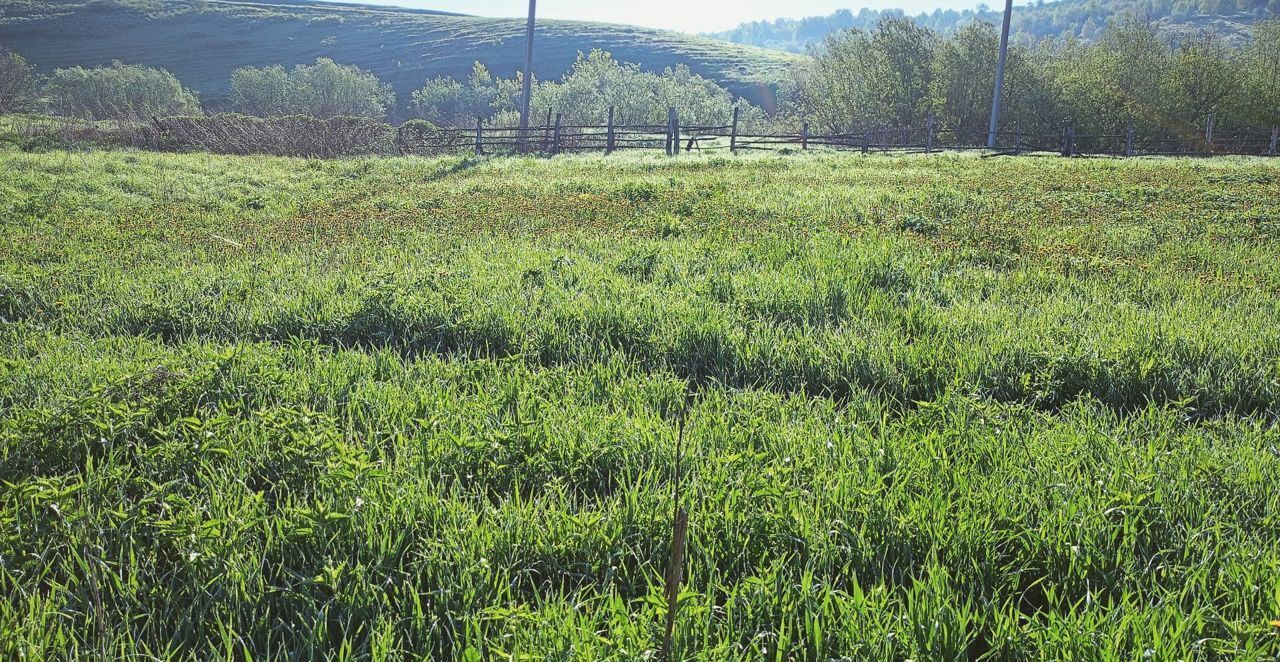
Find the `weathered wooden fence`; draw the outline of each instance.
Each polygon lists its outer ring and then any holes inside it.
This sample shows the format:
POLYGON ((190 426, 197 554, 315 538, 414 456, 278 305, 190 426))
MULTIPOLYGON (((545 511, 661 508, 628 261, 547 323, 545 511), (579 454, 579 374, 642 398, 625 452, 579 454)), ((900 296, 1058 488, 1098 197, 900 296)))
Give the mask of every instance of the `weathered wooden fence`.
POLYGON ((1123 133, 1095 135, 1078 134, 1071 125, 1052 130, 1016 128, 998 132, 996 150, 988 149, 986 130, 961 131, 938 127, 932 118, 914 127, 877 127, 843 133, 814 134, 805 122, 798 133, 754 133, 740 130, 738 110, 725 125, 682 125, 676 108, 669 109, 666 124, 626 125, 614 123, 615 113, 611 107, 607 124, 571 124, 562 115, 549 113, 542 125, 528 128, 487 126, 478 117, 474 128, 438 128, 424 134, 399 131, 396 143, 401 154, 434 154, 474 150, 474 154, 531 153, 549 154, 661 149, 673 156, 686 152, 740 151, 824 148, 870 152, 929 153, 940 151, 973 150, 1006 154, 1051 153, 1067 156, 1107 155, 1114 156, 1165 155, 1200 156, 1229 155, 1277 156, 1278 126, 1266 131, 1247 130, 1215 131, 1213 116, 1208 117, 1203 131, 1150 133, 1136 130, 1131 122, 1123 133))

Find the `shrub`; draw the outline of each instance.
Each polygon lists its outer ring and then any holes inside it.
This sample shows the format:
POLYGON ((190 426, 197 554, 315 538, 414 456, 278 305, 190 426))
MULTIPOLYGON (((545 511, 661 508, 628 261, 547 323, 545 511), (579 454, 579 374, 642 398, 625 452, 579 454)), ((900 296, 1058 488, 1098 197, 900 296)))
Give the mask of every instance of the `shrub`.
POLYGON ((126 65, 117 61, 106 67, 58 69, 44 88, 53 113, 74 117, 99 120, 106 119, 133 121, 145 121, 156 115, 188 115, 203 112, 195 94, 182 86, 179 80, 166 70, 135 65, 126 65))
POLYGON ((263 117, 272 117, 303 114, 321 118, 352 117, 383 118, 395 101, 395 95, 390 85, 382 82, 373 74, 354 66, 341 65, 328 58, 320 58, 312 65, 300 65, 289 71, 278 65, 264 68, 244 67, 234 71, 231 78, 232 107, 239 113, 263 117))
POLYGON ((6 113, 26 110, 34 99, 36 77, 34 69, 23 57, 0 46, 0 113, 6 113))
POLYGON ((439 77, 428 80, 424 87, 412 93, 412 107, 417 117, 464 126, 472 126, 477 116, 488 117, 493 111, 493 105, 498 97, 498 83, 483 64, 476 62, 473 66, 472 74, 466 83, 447 77, 439 77))
POLYGON ((397 143, 401 151, 409 149, 416 154, 441 154, 455 152, 466 148, 471 143, 470 139, 455 132, 450 132, 442 130, 432 122, 420 119, 416 119, 406 122, 400 126, 397 133, 397 143))

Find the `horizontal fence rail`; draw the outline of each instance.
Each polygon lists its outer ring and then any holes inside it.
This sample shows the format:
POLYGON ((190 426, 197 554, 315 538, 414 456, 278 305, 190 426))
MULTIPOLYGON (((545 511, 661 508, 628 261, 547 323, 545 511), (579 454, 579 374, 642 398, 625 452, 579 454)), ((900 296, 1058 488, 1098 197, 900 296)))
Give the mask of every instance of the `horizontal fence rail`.
POLYGON ((997 147, 988 148, 986 128, 959 129, 938 127, 931 117, 920 126, 871 128, 827 134, 811 133, 806 122, 798 133, 741 131, 736 108, 730 123, 721 125, 680 125, 677 110, 669 109, 668 124, 614 124, 614 109, 610 109, 608 124, 566 124, 562 115, 548 116, 545 124, 527 129, 485 126, 479 119, 475 128, 441 128, 411 135, 402 129, 396 140, 401 154, 435 154, 471 150, 477 154, 530 153, 548 154, 663 149, 670 155, 686 152, 807 150, 817 148, 870 152, 921 153, 973 150, 1003 154, 1050 153, 1066 156, 1208 156, 1223 155, 1276 156, 1280 129, 1214 131, 1211 116, 1204 132, 1149 132, 1135 130, 1132 124, 1123 132, 1102 134, 1077 134, 1071 125, 1053 130, 1016 128, 997 132, 997 147))
POLYGON ((726 124, 681 124, 677 110, 671 108, 666 123, 616 123, 617 112, 610 108, 608 124, 583 123, 548 113, 542 125, 525 128, 486 125, 479 117, 472 126, 439 127, 416 120, 397 127, 368 118, 340 117, 325 119, 303 116, 261 118, 236 115, 152 118, 150 122, 98 123, 67 118, 35 118, 16 120, 11 129, 22 145, 122 147, 166 151, 200 151, 228 154, 264 154, 327 158, 381 154, 412 155, 610 153, 627 150, 663 150, 673 156, 682 153, 731 153, 755 151, 840 150, 867 153, 924 153, 973 150, 993 155, 1058 154, 1065 156, 1280 156, 1280 126, 1265 130, 1217 126, 1210 115, 1202 128, 1148 130, 1136 128, 1132 122, 1118 131, 1082 135, 1072 127, 1012 127, 996 132, 996 148, 988 148, 986 127, 942 127, 931 117, 910 126, 857 128, 823 133, 814 132, 806 122, 797 131, 767 130, 742 125, 736 108, 726 124))

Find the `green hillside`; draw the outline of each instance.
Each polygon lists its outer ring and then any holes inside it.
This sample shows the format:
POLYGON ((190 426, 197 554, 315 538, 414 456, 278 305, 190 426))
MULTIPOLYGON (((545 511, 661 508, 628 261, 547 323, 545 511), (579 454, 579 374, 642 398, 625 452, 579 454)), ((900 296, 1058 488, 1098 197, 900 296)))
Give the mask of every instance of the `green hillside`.
MULTIPOLYGON (((1276 17, 1280 11, 1280 0, 1075 0, 1021 2, 1015 0, 1012 27, 1016 34, 1035 39, 1070 37, 1089 41, 1099 36, 1109 20, 1117 16, 1132 15, 1149 19, 1159 30, 1173 41, 1206 30, 1222 35, 1229 42, 1238 42, 1248 35, 1256 21, 1276 17)), ((872 27, 884 17, 904 14, 899 10, 873 10, 864 8, 860 11, 841 10, 826 16, 745 23, 731 30, 708 35, 731 42, 797 52, 802 52, 831 32, 844 29, 872 27)), ((911 17, 917 22, 941 33, 947 33, 971 20, 984 20, 998 25, 1002 18, 1002 2, 981 3, 973 10, 937 10, 911 17)))
MULTIPOLYGON (((464 76, 478 59, 497 74, 508 77, 523 66, 524 20, 480 18, 409 9, 303 2, 230 2, 219 0, 141 2, 0 0, 0 43, 20 53, 44 71, 76 65, 104 64, 116 60, 168 68, 207 102, 216 103, 227 95, 229 73, 239 66, 294 65, 325 57, 367 68, 394 86, 402 101, 427 78, 441 75, 464 76)), ((550 20, 539 23, 537 74, 543 78, 557 77, 569 68, 578 52, 602 47, 619 58, 655 71, 681 63, 757 103, 765 100, 770 82, 778 80, 795 56, 678 33, 619 25, 550 20)))

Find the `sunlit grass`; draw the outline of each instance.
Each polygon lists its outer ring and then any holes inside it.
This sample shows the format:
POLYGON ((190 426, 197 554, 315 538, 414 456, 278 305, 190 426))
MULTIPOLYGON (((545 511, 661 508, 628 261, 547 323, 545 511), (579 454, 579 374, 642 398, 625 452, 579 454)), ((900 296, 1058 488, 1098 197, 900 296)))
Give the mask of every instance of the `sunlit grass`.
POLYGON ((684 415, 691 546, 675 646, 680 656, 710 659, 1000 659, 1269 658, 1280 652, 1280 434, 1279 166, 1261 161, 806 157, 307 160, 128 153, 0 154, 0 652, 26 656, 483 657, 633 659, 657 648, 665 615, 661 578, 669 550, 670 480, 678 418, 684 415))

